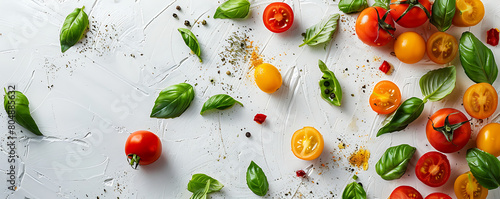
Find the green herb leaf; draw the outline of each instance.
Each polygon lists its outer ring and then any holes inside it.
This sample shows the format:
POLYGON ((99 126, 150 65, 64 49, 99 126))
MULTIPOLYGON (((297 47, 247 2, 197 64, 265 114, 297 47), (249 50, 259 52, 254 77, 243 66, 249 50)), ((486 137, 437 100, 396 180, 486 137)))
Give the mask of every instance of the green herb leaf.
POLYGON ((339 9, 343 12, 348 14, 351 13, 361 12, 364 9, 368 7, 368 5, 367 0, 341 0, 338 5, 339 9))
POLYGON ((472 148, 467 151, 466 158, 471 172, 478 182, 479 184, 488 189, 497 189, 500 185, 500 161, 494 156, 488 153, 476 148, 472 148))
POLYGON ((161 118, 174 118, 180 116, 189 106, 191 102, 194 98, 194 89, 190 84, 186 83, 181 83, 174 85, 170 86, 161 91, 158 97, 155 102, 155 104, 152 110, 150 117, 161 118))
POLYGON ((319 23, 307 29, 306 30, 306 34, 304 37, 304 43, 299 46, 300 47, 304 46, 306 44, 310 46, 315 46, 319 44, 323 44, 324 43, 326 48, 327 41, 328 42, 331 40, 333 35, 337 28, 338 21, 340 16, 339 14, 334 14, 324 19, 319 23))
POLYGON ((439 31, 443 32, 449 29, 452 23, 452 20, 454 16, 456 8, 455 9, 456 0, 435 0, 432 6, 432 14, 430 20, 430 21, 439 31))
POLYGON ((196 37, 189 29, 183 28, 178 28, 179 33, 180 32, 183 39, 185 43, 191 50, 195 55, 197 55, 200 60, 200 62, 202 62, 201 53, 201 49, 198 41, 196 37))
POLYGON ((201 109, 200 115, 202 115, 208 110, 216 109, 220 110, 224 110, 230 108, 235 104, 237 103, 242 106, 244 105, 230 96, 225 94, 219 94, 211 97, 203 104, 202 111, 201 109))
POLYGON ((421 91, 424 97, 424 104, 427 100, 434 101, 438 101, 442 99, 451 93, 455 87, 456 79, 456 70, 455 66, 451 66, 442 68, 430 71, 423 76, 421 78, 419 82, 421 91))
POLYGON ((323 61, 319 60, 318 62, 320 70, 323 72, 323 76, 319 82, 320 90, 322 98, 328 102, 336 106, 341 106, 342 94, 342 90, 340 84, 332 71, 329 70, 323 61))
POLYGON ((486 46, 470 32, 464 32, 460 38, 459 51, 460 60, 465 72, 469 78, 473 81, 477 83, 485 82, 488 83, 493 84, 497 77, 498 71, 497 65, 494 58, 494 55, 490 49, 486 46))
POLYGON ((13 119, 16 123, 30 131, 36 135, 40 136, 44 135, 40 131, 37 125, 31 115, 29 109, 29 102, 26 96, 22 93, 18 91, 11 91, 7 92, 4 87, 5 94, 4 99, 4 107, 7 113, 9 118, 13 119))
POLYGON ((221 18, 219 19, 238 18, 244 18, 248 15, 250 7, 250 2, 247 0, 228 0, 219 6, 216 11, 214 15, 214 19, 221 18))
POLYGON ((195 193, 201 190, 204 190, 206 186, 207 182, 210 182, 209 188, 207 192, 208 193, 217 192, 221 190, 224 186, 224 185, 215 179, 207 175, 203 174, 194 174, 189 182, 187 187, 190 192, 195 193))
POLYGON ((193 193, 193 195, 189 198, 192 199, 207 199, 207 195, 211 184, 211 180, 209 179, 208 179, 203 189, 201 189, 193 193))
POLYGON ((387 180, 391 180, 398 179, 402 177, 406 171, 409 162, 413 156, 416 150, 416 148, 406 144, 400 145, 388 148, 376 164, 376 171, 383 179, 387 180))
POLYGON ((351 182, 353 183, 348 184, 344 190, 342 195, 342 199, 366 199, 366 193, 362 186, 360 184, 356 182, 351 182))
POLYGON ((247 184, 250 190, 257 195, 262 196, 266 195, 267 192, 269 188, 269 186, 266 175, 260 167, 252 161, 247 170, 246 177, 247 184))
POLYGON ((89 22, 87 14, 83 11, 85 7, 84 5, 82 8, 77 8, 71 13, 67 16, 65 20, 61 29, 60 35, 60 39, 61 51, 63 53, 79 41, 83 37, 86 30, 88 28, 89 22))
POLYGON ((418 118, 422 112, 424 108, 424 102, 420 98, 412 97, 403 102, 400 106, 396 111, 393 116, 390 116, 390 121, 383 126, 377 133, 377 137, 383 134, 402 130, 408 126, 412 122, 418 118))
POLYGON ((392 0, 375 0, 375 3, 371 6, 374 7, 381 7, 387 10, 389 9, 389 5, 391 1, 392 0))

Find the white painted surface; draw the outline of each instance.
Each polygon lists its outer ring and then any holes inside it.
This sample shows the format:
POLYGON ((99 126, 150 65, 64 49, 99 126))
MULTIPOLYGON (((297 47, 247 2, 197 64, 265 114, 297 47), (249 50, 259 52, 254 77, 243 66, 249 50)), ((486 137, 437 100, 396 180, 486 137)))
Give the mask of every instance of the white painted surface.
MULTIPOLYGON (((380 48, 368 47, 355 36, 354 26, 357 15, 342 15, 337 33, 327 48, 298 47, 302 42, 301 33, 324 17, 339 12, 335 0, 286 0, 295 11, 295 22, 290 30, 282 34, 274 34, 267 30, 261 21, 263 9, 272 1, 251 0, 251 14, 247 19, 237 20, 212 19, 213 14, 222 1, 209 0, 155 1, 138 0, 54 1, 50 0, 16 1, 1 0, 0 5, 0 82, 2 86, 13 85, 29 97, 32 114, 45 137, 35 137, 30 132, 18 133, 17 154, 17 192, 8 191, 6 180, 0 180, 3 198, 189 198, 191 194, 185 189, 193 173, 204 173, 217 179, 225 185, 220 193, 209 194, 213 198, 257 198, 246 186, 245 175, 246 169, 252 160, 262 167, 270 183, 269 198, 338 198, 354 173, 350 172, 347 157, 358 147, 365 147, 372 152, 368 171, 354 169, 370 198, 387 198, 394 188, 402 184, 414 186, 425 196, 436 191, 448 193, 454 197, 453 182, 458 175, 468 170, 465 160, 465 150, 447 155, 452 165, 452 174, 449 181, 441 188, 429 188, 418 180, 414 174, 415 163, 424 152, 434 150, 425 137, 426 118, 442 107, 453 107, 463 111, 462 95, 471 83, 459 66, 456 87, 452 94, 440 102, 429 102, 420 118, 403 131, 375 138, 375 134, 384 118, 371 110, 368 104, 368 98, 375 84, 384 78, 393 81, 401 88, 403 99, 421 95, 418 85, 419 78, 428 71, 439 67, 426 57, 417 64, 409 65, 400 62, 390 54, 393 44, 380 48), (229 43, 227 39, 234 34, 245 35, 259 48, 266 61, 281 69, 284 84, 276 93, 269 95, 259 90, 253 81, 253 73, 247 60, 240 59, 234 65, 220 59, 229 43), (163 140, 163 154, 157 163, 134 170, 127 164, 124 148, 125 140, 131 132, 142 129, 154 132, 163 140), (173 119, 153 119, 149 115, 158 93, 168 85, 186 82, 194 85, 196 96, 190 107, 181 117, 173 119), (418 147, 404 178, 385 182, 375 172, 374 165, 387 148, 403 142, 418 147), (313 161, 303 161, 295 157, 290 150, 291 134, 304 126, 314 126, 324 135, 326 145, 321 157, 313 161), (66 15, 83 5, 90 18, 90 30, 85 38, 62 55, 59 44, 59 32, 66 15), (339 79, 345 95, 341 107, 334 107, 321 99, 317 85, 321 74, 316 63, 321 58, 339 79), (201 45, 204 62, 200 63, 185 45, 176 29, 183 26, 184 21, 207 20, 207 26, 196 24, 191 29, 197 36, 201 45), (224 92, 240 100, 245 105, 200 116, 199 111, 207 98, 224 92), (311 164, 315 167, 309 180, 298 179, 293 172, 311 164), (396 69, 391 76, 377 70, 383 60, 389 61, 396 69), (253 115, 263 113, 269 117, 263 125, 253 122, 253 115), (338 137, 349 146, 340 151, 338 137), (244 136, 245 132, 252 132, 251 139, 244 136), (179 19, 172 18, 172 13, 178 13, 179 19), (177 5, 182 6, 182 11, 174 10, 177 5), (231 76, 225 74, 229 69, 231 76)), ((500 28, 500 5, 494 0, 484 0, 487 15, 479 25, 469 28, 452 27, 448 32, 458 39, 463 31, 471 31, 485 43, 487 30, 493 27, 500 28)), ((1 133, 0 179, 6 179, 8 153, 6 133, 1 133)), ((428 23, 414 30, 428 38, 435 28, 428 23)), ((0 111, 0 132, 7 132, 7 117, 4 111, 0 111)), ((490 119, 480 123, 473 119, 473 138, 483 124, 490 123, 490 119)), ((493 190, 487 198, 500 198, 500 190, 493 190)), ((500 57, 500 49, 490 46, 496 57, 500 57)), ((404 32, 403 28, 397 27, 396 36, 404 32)), ((476 140, 472 139, 466 148, 473 147, 476 140)), ((451 64, 461 66, 458 57, 451 64)), ((494 85, 498 90, 500 82, 496 81, 494 85)))

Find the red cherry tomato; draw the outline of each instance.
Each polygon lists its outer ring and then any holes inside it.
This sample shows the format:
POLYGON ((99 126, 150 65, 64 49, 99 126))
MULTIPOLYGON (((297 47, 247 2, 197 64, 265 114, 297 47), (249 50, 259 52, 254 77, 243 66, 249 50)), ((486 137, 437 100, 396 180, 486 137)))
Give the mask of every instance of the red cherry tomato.
POLYGON ((140 130, 142 131, 137 131, 129 135, 125 145, 125 153, 129 159, 130 164, 133 168, 137 168, 138 165, 147 165, 152 163, 156 161, 160 157, 162 149, 162 145, 160 139, 153 133, 148 131, 140 130))
POLYGON ((425 199, 452 199, 451 197, 447 195, 442 193, 436 193, 438 192, 434 193, 433 193, 427 196, 425 199))
POLYGON ((273 32, 278 33, 284 32, 285 31, 289 29, 292 25, 294 20, 294 16, 292 8, 287 4, 285 3, 280 2, 276 2, 268 5, 265 9, 263 15, 263 21, 266 28, 273 32))
POLYGON ((366 44, 372 46, 383 46, 390 42, 393 38, 394 33, 395 29, 394 26, 394 22, 391 17, 384 8, 378 7, 370 7, 363 10, 357 18, 355 27, 356 33, 359 39, 366 44))
POLYGON ((499 37, 500 33, 498 29, 494 28, 493 28, 487 31, 487 43, 493 46, 494 46, 498 45, 499 41, 499 37))
POLYGON ((437 187, 441 186, 446 183, 450 176, 450 165, 446 155, 438 152, 433 151, 425 154, 419 159, 416 165, 415 172, 418 179, 425 184, 432 187, 437 187))
POLYGON ((443 108, 434 113, 429 119, 427 123, 426 130, 427 139, 432 146, 437 150, 444 153, 452 153, 458 151, 464 147, 468 142, 470 138, 471 134, 471 126, 469 121, 465 115, 458 110, 451 108, 443 108), (453 127, 453 125, 459 124, 462 123, 462 125, 458 127, 453 127), (445 124, 446 118, 448 118, 448 124, 445 124))
POLYGON ((410 186, 399 186, 393 191, 389 197, 389 199, 423 199, 422 195, 414 188, 410 186))
POLYGON ((412 28, 417 27, 423 24, 427 21, 430 16, 431 10, 431 5, 429 0, 391 0, 390 8, 390 12, 392 17, 395 21, 395 22, 403 27, 408 28, 412 28), (420 5, 426 9, 421 9, 420 5))

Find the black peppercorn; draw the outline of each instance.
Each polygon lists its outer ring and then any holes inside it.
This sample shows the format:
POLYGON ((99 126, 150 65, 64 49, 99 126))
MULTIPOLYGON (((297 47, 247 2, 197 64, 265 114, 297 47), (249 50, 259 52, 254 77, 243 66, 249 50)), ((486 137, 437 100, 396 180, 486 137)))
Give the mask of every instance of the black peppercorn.
POLYGON ((247 137, 251 137, 251 133, 250 132, 246 132, 245 136, 247 137))
POLYGON ((323 85, 328 87, 330 84, 330 82, 326 81, 323 83, 325 84, 323 85))
POLYGON ((334 99, 336 96, 334 93, 331 93, 330 96, 330 98, 334 99))
POLYGON ((173 17, 176 18, 178 17, 176 13, 173 13, 173 17))
POLYGON ((324 92, 325 94, 329 94, 330 93, 330 89, 325 89, 324 92))
POLYGON ((184 25, 187 26, 191 26, 189 21, 187 20, 185 20, 184 25))
POLYGON ((180 6, 176 6, 177 11, 178 10, 181 10, 181 7, 180 6))
POLYGON ((202 23, 202 25, 206 25, 207 24, 206 20, 204 20, 200 23, 202 23))

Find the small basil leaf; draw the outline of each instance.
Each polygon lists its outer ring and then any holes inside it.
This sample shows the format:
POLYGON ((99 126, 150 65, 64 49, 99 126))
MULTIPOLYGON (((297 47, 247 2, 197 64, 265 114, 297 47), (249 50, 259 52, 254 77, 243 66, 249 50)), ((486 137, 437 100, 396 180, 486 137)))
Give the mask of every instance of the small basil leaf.
POLYGON ((209 191, 208 189, 207 193, 217 192, 221 190, 224 186, 223 184, 209 176, 204 174, 194 174, 189 182, 187 187, 188 191, 193 192, 191 193, 196 193, 197 191, 204 190, 206 185, 209 180, 210 182, 209 191))
POLYGON ((361 12, 364 9, 368 7, 368 5, 367 0, 341 0, 338 5, 339 9, 343 12, 348 14, 351 13, 361 12))
POLYGON ((257 195, 262 196, 266 195, 267 192, 269 188, 269 186, 266 175, 260 167, 252 161, 249 166, 247 170, 246 177, 247 184, 250 190, 257 195))
POLYGON ((366 199, 366 193, 362 186, 360 184, 356 182, 351 182, 353 183, 348 184, 344 190, 342 195, 342 199, 366 199))
POLYGON ((389 9, 389 5, 391 1, 392 0, 375 0, 375 3, 371 6, 374 7, 381 7, 387 10, 389 9))
POLYGON ((206 182, 206 183, 203 189, 201 189, 193 193, 193 195, 189 198, 192 199, 207 199, 207 195, 211 184, 211 180, 209 178, 206 182))
POLYGON ((214 19, 221 18, 219 19, 238 18, 244 18, 248 15, 250 7, 250 2, 247 0, 228 0, 219 6, 216 11, 214 15, 214 19))
POLYGON ((178 30, 180 33, 185 43, 191 50, 195 55, 197 55, 200 60, 200 62, 202 62, 201 53, 201 49, 198 41, 196 37, 189 29, 183 28, 179 28, 178 30))
POLYGON ((464 32, 460 38, 459 51, 460 60, 465 72, 469 78, 473 81, 477 83, 485 82, 488 83, 493 84, 497 77, 498 71, 497 65, 494 58, 494 55, 491 50, 487 47, 478 39, 470 32, 464 32))
POLYGON ((26 96, 22 93, 18 91, 11 91, 7 92, 4 88, 5 93, 4 100, 4 107, 7 113, 9 118, 13 119, 16 123, 25 128, 36 135, 40 136, 44 135, 40 131, 37 125, 31 115, 29 109, 29 102, 26 96))
POLYGON ((244 105, 230 96, 225 94, 219 94, 211 97, 203 104, 202 111, 201 109, 200 115, 202 115, 208 110, 216 109, 221 110, 227 109, 232 107, 233 105, 237 103, 242 106, 244 105))
POLYGON ((380 129, 377 134, 377 137, 383 134, 402 130, 408 126, 412 122, 418 118, 422 112, 424 108, 424 101, 416 97, 412 97, 403 102, 398 108, 392 117, 391 120, 380 129))
POLYGON ((161 118, 174 118, 180 116, 189 106, 191 102, 194 98, 194 89, 190 84, 184 83, 174 85, 170 86, 161 91, 158 97, 155 102, 155 104, 152 110, 150 117, 161 118))
POLYGON ((488 153, 476 148, 472 148, 467 151, 466 158, 471 172, 478 182, 479 184, 488 189, 497 189, 500 185, 500 161, 494 156, 488 153))
POLYGON ((340 84, 332 71, 329 70, 323 61, 319 60, 318 62, 320 70, 324 73, 319 83, 321 95, 324 100, 336 106, 341 106, 342 94, 342 90, 340 84))
POLYGON ((400 145, 388 148, 376 164, 376 171, 383 179, 387 180, 391 180, 398 179, 402 177, 406 171, 409 162, 413 156, 416 150, 416 148, 406 144, 400 145))
POLYGON ((432 6, 432 14, 430 20, 430 21, 439 31, 443 32, 449 29, 452 23, 452 20, 454 16, 456 8, 455 9, 456 0, 435 0, 432 6))
POLYGON ((83 37, 86 30, 88 28, 89 22, 87 14, 83 11, 85 7, 84 5, 82 8, 77 8, 71 13, 67 16, 65 20, 61 29, 60 35, 60 39, 61 51, 63 53, 79 41, 83 37))
POLYGON ((319 44, 323 44, 324 43, 326 48, 326 43, 330 41, 331 40, 333 35, 337 28, 338 21, 340 16, 339 14, 333 14, 326 18, 325 18, 319 23, 307 29, 306 28, 306 33, 303 42, 305 42, 298 47, 301 47, 305 45, 314 46, 315 46, 319 44))
POLYGON ((430 71, 423 76, 421 78, 419 82, 421 91, 424 97, 424 103, 428 100, 433 101, 438 101, 442 99, 451 93, 455 87, 456 79, 456 70, 455 66, 451 66, 442 68, 430 71))

